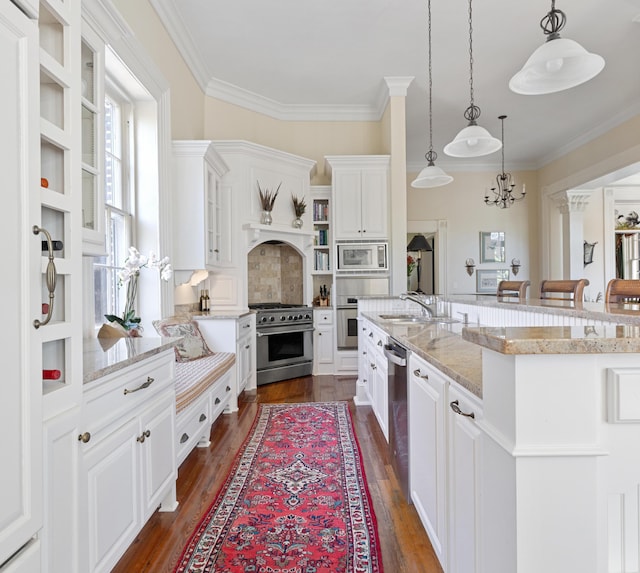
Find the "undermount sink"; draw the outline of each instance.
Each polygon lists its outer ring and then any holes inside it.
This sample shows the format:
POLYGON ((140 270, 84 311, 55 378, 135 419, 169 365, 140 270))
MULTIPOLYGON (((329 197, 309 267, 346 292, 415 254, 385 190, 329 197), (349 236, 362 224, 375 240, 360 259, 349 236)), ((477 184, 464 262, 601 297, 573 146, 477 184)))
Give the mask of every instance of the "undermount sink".
POLYGON ((458 323, 459 321, 450 317, 440 316, 433 317, 411 314, 379 314, 380 319, 397 323, 422 323, 426 324, 435 323, 445 324, 458 323))

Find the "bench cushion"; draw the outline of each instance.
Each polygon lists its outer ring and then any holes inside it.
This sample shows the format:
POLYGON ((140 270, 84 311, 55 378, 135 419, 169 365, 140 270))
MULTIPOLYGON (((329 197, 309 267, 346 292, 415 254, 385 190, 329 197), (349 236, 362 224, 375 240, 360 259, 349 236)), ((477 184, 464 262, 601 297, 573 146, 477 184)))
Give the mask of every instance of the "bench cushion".
POLYGON ((209 356, 185 362, 176 362, 175 369, 176 411, 180 412, 207 390, 214 382, 235 364, 235 353, 216 352, 209 356))

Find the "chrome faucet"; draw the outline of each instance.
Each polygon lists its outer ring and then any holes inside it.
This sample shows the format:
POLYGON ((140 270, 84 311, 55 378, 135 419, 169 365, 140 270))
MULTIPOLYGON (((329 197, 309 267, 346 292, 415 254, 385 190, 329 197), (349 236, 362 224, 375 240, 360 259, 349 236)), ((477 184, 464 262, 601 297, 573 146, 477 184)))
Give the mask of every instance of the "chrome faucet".
POLYGON ((424 300, 420 298, 417 294, 407 293, 403 293, 398 296, 402 300, 409 300, 421 306, 422 310, 422 315, 431 318, 434 316, 432 310, 424 300))

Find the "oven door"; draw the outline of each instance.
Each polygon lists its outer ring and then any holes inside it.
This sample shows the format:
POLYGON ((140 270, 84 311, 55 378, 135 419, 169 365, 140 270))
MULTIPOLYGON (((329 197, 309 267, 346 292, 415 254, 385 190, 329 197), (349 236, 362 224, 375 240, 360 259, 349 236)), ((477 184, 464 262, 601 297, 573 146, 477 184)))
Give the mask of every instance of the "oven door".
POLYGON ((312 324, 304 325, 296 325, 292 324, 272 327, 257 331, 256 358, 257 371, 273 368, 285 367, 313 361, 313 328, 312 324))
POLYGON ((338 350, 355 350, 358 346, 358 330, 357 307, 337 307, 337 344, 338 350))

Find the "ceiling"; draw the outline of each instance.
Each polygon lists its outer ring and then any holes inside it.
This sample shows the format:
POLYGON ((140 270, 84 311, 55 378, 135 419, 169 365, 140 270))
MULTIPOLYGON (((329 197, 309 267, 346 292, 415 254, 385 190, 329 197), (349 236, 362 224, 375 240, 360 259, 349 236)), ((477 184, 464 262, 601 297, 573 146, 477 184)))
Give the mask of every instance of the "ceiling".
MULTIPOLYGON (((407 91, 407 159, 409 170, 416 171, 425 165, 424 155, 428 149, 428 91, 427 0, 279 0, 273 3, 254 0, 150 0, 203 89, 207 94, 283 119, 338 120, 378 120, 389 92, 384 77, 414 77, 407 91)), ((640 0, 558 0, 555 7, 566 12, 567 24, 561 35, 581 43, 586 49, 604 57, 607 66, 593 80, 564 92, 539 96, 522 96, 511 92, 507 82, 545 38, 538 24, 551 7, 550 0, 484 0, 473 2, 474 100, 483 112, 478 123, 500 139, 500 115, 505 114, 505 160, 507 169, 534 169, 640 113, 640 0)), ((432 0, 433 144, 439 166, 454 170, 499 166, 501 153, 463 160, 446 157, 441 149, 467 124, 462 115, 469 102, 469 38, 468 1, 464 0, 432 0)))

